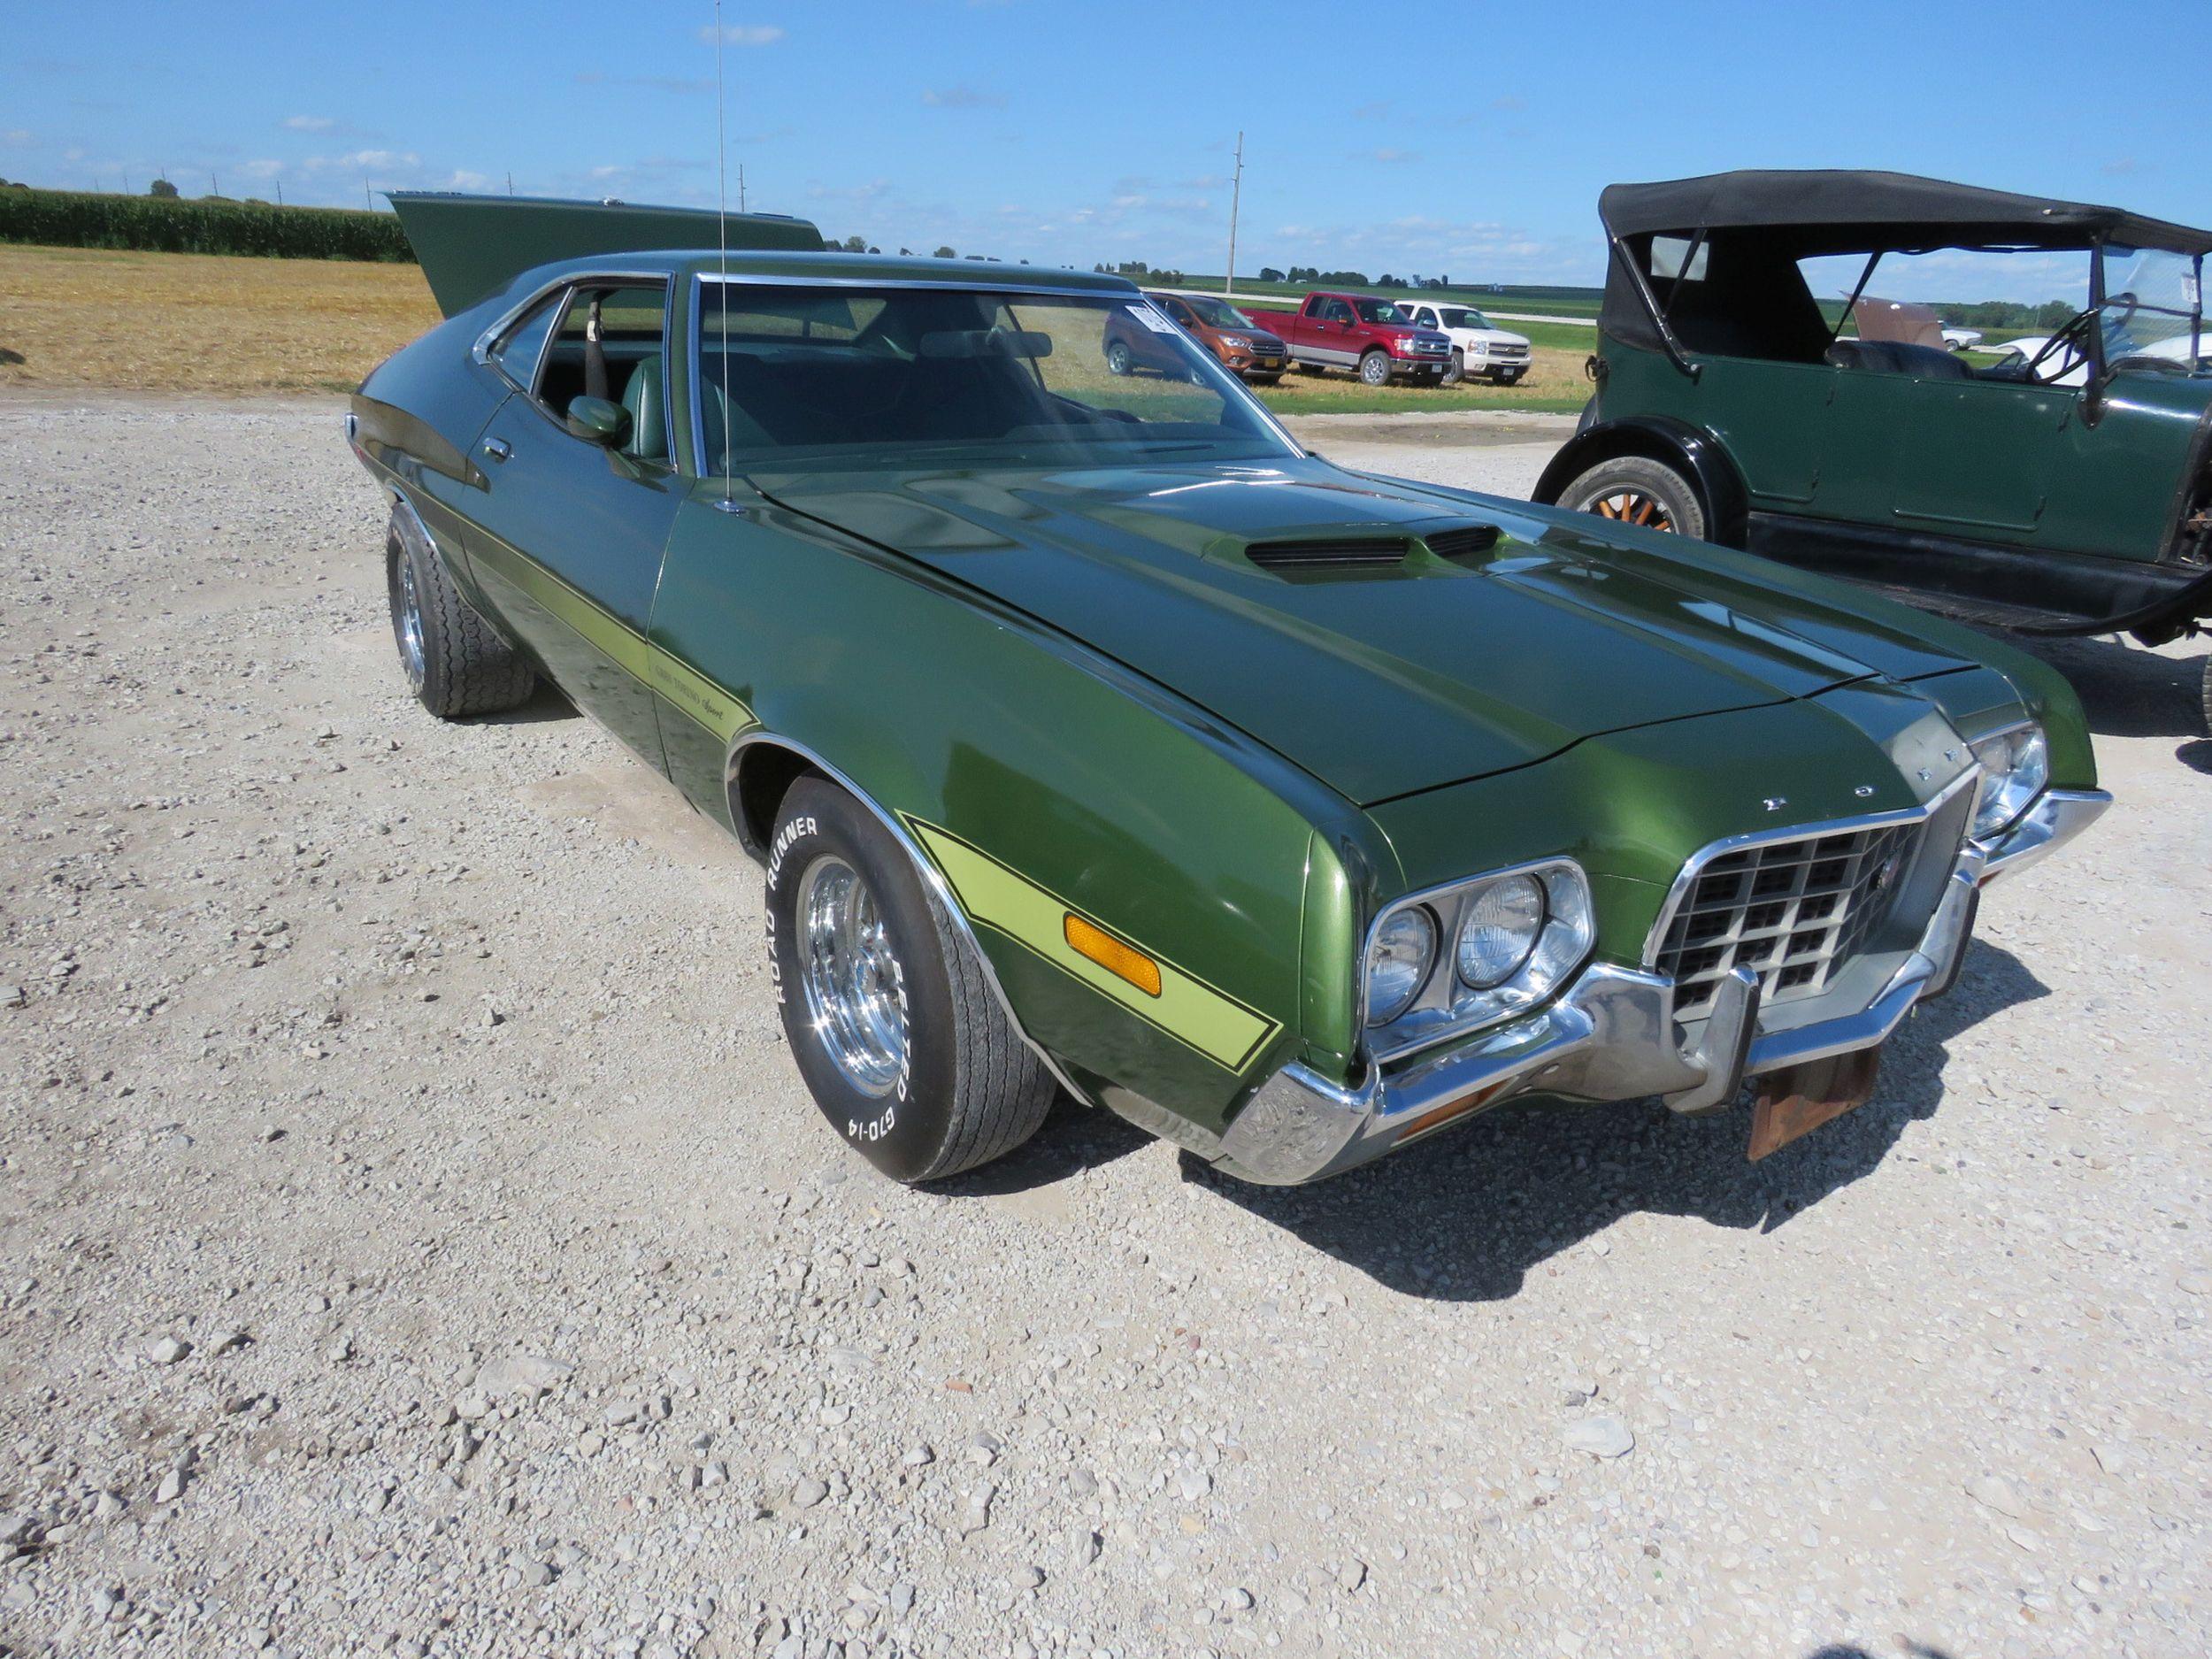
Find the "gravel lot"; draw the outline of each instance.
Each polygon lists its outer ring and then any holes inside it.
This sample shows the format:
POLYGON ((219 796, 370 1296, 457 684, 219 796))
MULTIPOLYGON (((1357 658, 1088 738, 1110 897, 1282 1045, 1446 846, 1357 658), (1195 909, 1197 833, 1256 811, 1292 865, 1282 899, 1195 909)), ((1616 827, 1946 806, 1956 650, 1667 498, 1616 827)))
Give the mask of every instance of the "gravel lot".
MULTIPOLYGON (((405 698, 384 619, 378 498, 341 442, 336 402, 217 404, 1 402, 0 1025, 0 1651, 20 1654, 1120 1655, 2200 1655, 2212 1647, 2212 1233, 2208 988, 2212 744, 2193 739, 2194 655, 2069 646, 2120 806, 2074 853, 1991 894, 1961 989, 1900 1036, 1875 1102, 1757 1167, 1743 1162, 1744 1119, 1683 1123, 1655 1107, 1512 1110, 1322 1188, 1271 1192, 1219 1180, 1118 1123, 1070 1109, 1013 1160, 929 1194, 877 1180, 823 1128, 782 1051, 764 966, 759 874, 664 786, 549 695, 514 718, 442 726, 405 698)), ((1305 427, 1324 452, 1357 465, 1524 489, 1558 431, 1525 421, 1402 443, 1356 419, 1305 427)))

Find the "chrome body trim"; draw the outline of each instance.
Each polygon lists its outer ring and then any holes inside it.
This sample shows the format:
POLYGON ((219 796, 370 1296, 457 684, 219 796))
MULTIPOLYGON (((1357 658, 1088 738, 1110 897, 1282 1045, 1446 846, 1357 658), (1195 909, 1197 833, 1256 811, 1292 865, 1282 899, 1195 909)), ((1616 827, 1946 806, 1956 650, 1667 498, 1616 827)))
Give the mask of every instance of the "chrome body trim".
POLYGON ((1746 1079, 1792 1065, 1875 1046, 1886 1040, 1924 996, 1941 994, 1954 979, 1970 938, 1977 894, 1988 865, 1984 849, 1967 841, 1953 864, 1943 894, 1916 946, 1866 1007, 1793 1027, 1761 1033, 1758 981, 1747 970, 1735 970, 1694 1031, 1674 1019, 1674 983, 1662 975, 1601 961, 1588 966, 1561 997, 1537 1012, 1419 1054, 1396 1068, 1370 1067, 1356 1087, 1335 1084, 1298 1062, 1284 1067, 1263 1084, 1222 1137, 1218 1164, 1230 1173, 1266 1184, 1297 1184, 1340 1172, 1520 1094, 1535 1093, 1588 1102, 1659 1097, 1676 1111, 1699 1115, 1732 1106, 1746 1079))
POLYGON ((912 862, 919 878, 975 955, 995 998, 1016 1034, 1039 1057, 1060 1085, 1080 1102, 1098 1104, 1092 1094, 1075 1083, 1054 1056, 1027 1033, 1006 993, 996 971, 944 879, 897 818, 879 804, 847 774, 806 745, 760 726, 736 736, 726 758, 726 786, 733 823, 739 826, 739 843, 754 851, 745 841, 734 792, 739 757, 746 749, 765 743, 783 749, 803 760, 850 795, 891 834, 912 862))
POLYGON ((2001 876, 2028 868, 2066 844, 2097 820, 2112 805, 2113 796, 2107 791, 2047 788, 2008 828, 1985 844, 1986 867, 1981 879, 1985 885, 2001 876))

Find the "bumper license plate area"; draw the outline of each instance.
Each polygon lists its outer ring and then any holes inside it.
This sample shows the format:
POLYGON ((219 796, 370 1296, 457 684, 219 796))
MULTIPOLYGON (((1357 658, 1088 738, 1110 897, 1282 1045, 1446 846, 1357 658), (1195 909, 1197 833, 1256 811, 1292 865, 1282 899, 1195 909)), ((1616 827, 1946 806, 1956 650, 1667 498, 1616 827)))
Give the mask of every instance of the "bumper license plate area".
POLYGON ((1879 1046, 1790 1066, 1758 1078, 1747 1154, 1749 1161, 1758 1161, 1823 1125, 1860 1105, 1870 1097, 1877 1079, 1881 1049, 1879 1046))

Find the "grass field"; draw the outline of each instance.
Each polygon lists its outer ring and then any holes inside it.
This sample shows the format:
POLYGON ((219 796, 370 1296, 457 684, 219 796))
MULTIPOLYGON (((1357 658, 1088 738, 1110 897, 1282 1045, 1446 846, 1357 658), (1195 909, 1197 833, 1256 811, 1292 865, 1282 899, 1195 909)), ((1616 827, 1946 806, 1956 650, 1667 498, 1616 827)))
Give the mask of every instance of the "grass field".
POLYGON ((419 267, 401 265, 45 248, 0 244, 0 385, 241 393, 350 390, 381 357, 439 320, 419 267))
MULTIPOLYGON (((439 320, 419 267, 409 265, 0 245, 0 386, 234 394, 349 391, 379 360, 439 320)), ((1587 395, 1580 367, 1587 342, 1571 351, 1540 340, 1530 376, 1517 388, 1367 388, 1347 373, 1316 378, 1294 374, 1259 395, 1279 412, 1425 412, 1459 408, 1572 411, 1587 395)))

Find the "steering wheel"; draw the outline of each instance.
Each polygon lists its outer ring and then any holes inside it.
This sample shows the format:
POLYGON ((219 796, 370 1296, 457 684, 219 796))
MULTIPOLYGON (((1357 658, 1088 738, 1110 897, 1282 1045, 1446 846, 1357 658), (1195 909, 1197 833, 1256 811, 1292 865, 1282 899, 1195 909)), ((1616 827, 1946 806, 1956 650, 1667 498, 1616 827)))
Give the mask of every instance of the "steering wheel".
POLYGON ((2085 364, 2089 355, 2086 347, 2088 331, 2097 316, 2093 311, 2085 311, 2073 317, 2032 357, 2020 373, 2023 379, 2034 383, 2045 383, 2045 377, 2039 372, 2047 360, 2059 357, 2061 365, 2049 378, 2055 380, 2061 374, 2070 372, 2074 363, 2066 361, 2062 354, 2070 350, 2075 357, 2085 364))

